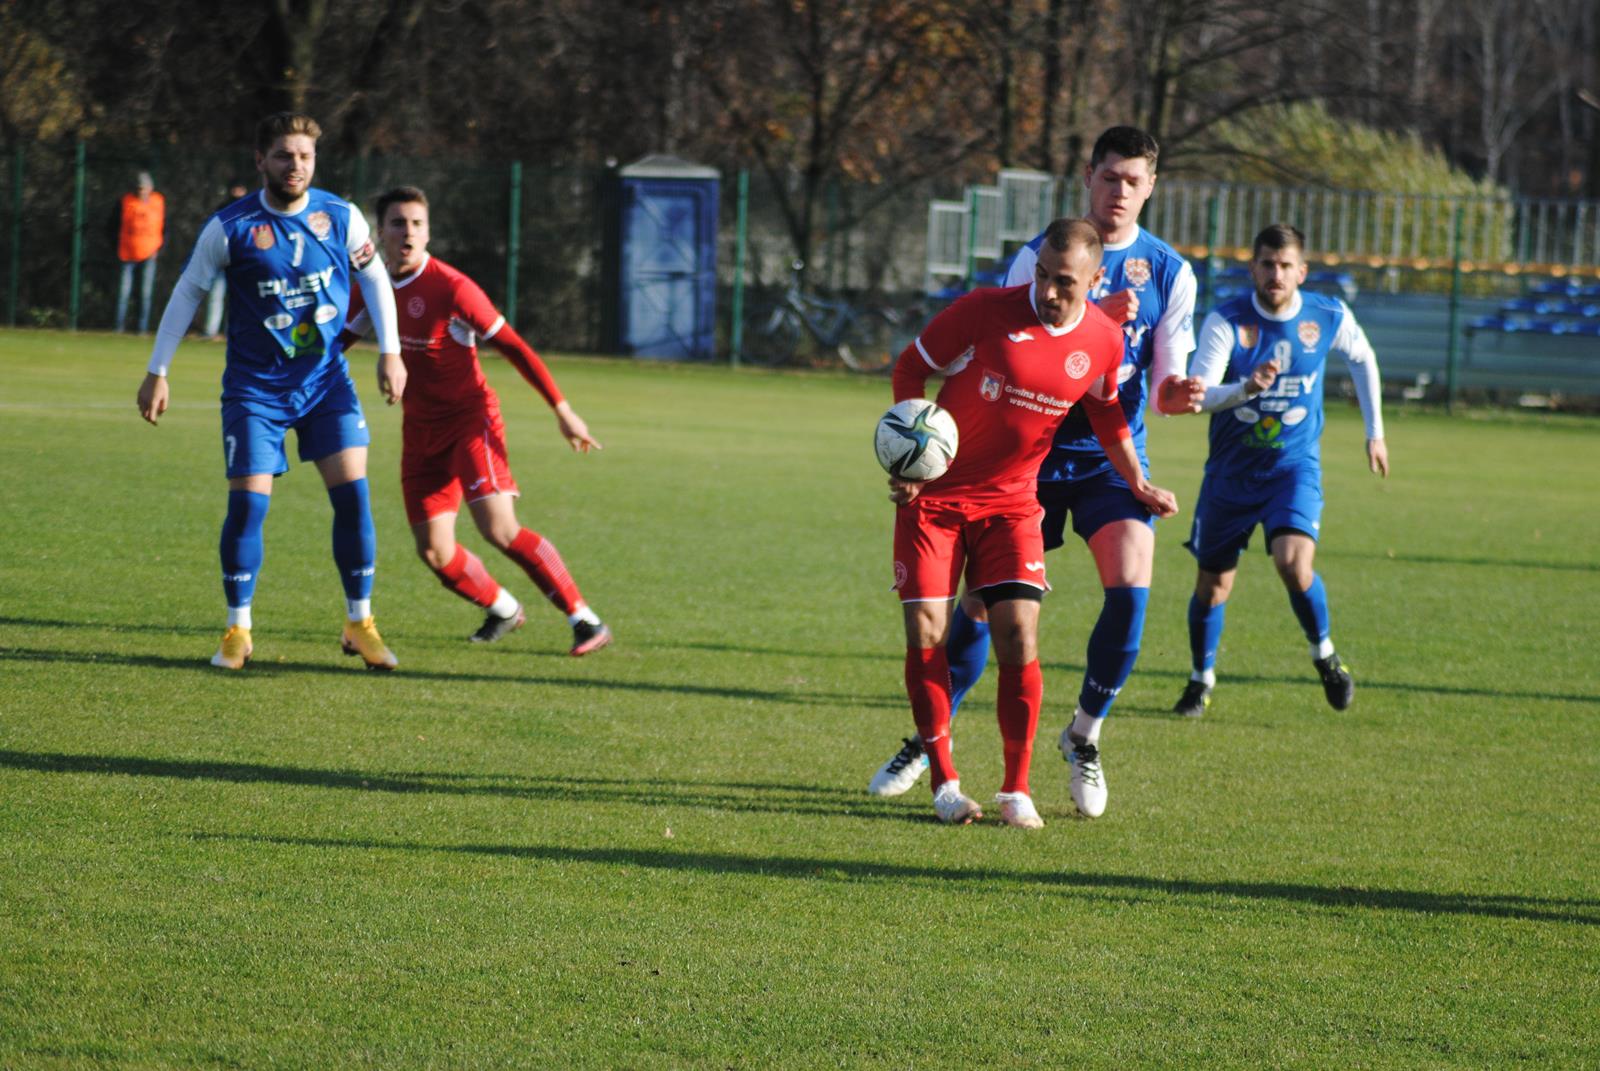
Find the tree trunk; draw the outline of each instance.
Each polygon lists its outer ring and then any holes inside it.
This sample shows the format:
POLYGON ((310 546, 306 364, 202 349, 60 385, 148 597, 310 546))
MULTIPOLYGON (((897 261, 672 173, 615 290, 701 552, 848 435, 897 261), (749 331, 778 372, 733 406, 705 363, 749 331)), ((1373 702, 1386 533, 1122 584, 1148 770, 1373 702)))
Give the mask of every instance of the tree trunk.
POLYGON ((1038 169, 1048 173, 1053 172, 1055 160, 1053 154, 1055 138, 1054 121, 1061 91, 1062 71, 1061 40, 1063 7, 1065 0, 1048 0, 1044 29, 1044 36, 1047 43, 1043 57, 1043 77, 1042 82, 1043 100, 1041 129, 1036 160, 1038 169))

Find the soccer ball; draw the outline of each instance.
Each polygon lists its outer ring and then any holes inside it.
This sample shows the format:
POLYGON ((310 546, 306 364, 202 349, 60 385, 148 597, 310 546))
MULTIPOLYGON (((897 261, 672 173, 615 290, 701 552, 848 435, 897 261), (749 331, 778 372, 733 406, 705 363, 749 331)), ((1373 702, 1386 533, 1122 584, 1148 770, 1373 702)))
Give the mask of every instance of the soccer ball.
POLYGON ((875 434, 875 450, 878 461, 890 475, 902 480, 922 482, 937 479, 947 471, 957 451, 959 435, 955 421, 948 411, 925 399, 907 399, 892 406, 878 422, 875 434))

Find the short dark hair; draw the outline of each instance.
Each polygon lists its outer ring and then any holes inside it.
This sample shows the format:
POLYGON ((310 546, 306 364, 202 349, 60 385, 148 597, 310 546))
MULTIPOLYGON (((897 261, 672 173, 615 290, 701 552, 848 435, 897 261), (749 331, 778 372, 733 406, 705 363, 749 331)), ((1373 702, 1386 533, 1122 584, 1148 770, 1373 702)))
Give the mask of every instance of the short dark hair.
POLYGON ((1092 148, 1089 163, 1091 169, 1100 165, 1109 154, 1115 154, 1126 159, 1143 158, 1147 160, 1152 174, 1156 170, 1160 149, 1155 138, 1141 129, 1130 126, 1114 126, 1103 132, 1097 139, 1092 148))
POLYGON ((1258 257, 1264 248, 1279 251, 1292 248, 1300 250, 1303 257, 1306 246, 1306 236, 1291 224, 1283 223, 1274 223, 1261 230, 1254 238, 1252 249, 1252 258, 1258 257))
POLYGON ((417 186, 403 185, 391 189, 380 196, 376 203, 377 219, 380 227, 382 226, 389 207, 395 204, 417 203, 428 209, 429 203, 423 190, 417 186))
POLYGON ((1103 254, 1103 242, 1096 228, 1086 220, 1066 217, 1052 220, 1045 230, 1042 244, 1058 252, 1064 252, 1075 246, 1082 246, 1098 260, 1103 254))
POLYGON ((290 135, 307 135, 315 141, 321 137, 322 131, 318 123, 308 115, 291 112, 278 112, 267 116, 259 122, 256 131, 256 150, 264 155, 270 150, 273 144, 278 138, 290 135))

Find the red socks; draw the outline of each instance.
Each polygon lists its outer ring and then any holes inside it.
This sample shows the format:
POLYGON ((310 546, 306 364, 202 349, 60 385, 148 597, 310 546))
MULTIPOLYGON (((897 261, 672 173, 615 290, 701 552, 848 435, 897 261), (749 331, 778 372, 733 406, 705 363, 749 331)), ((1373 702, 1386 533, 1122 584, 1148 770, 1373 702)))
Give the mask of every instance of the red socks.
POLYGON ((1042 678, 1039 663, 1037 659, 1023 666, 1000 665, 997 699, 997 709, 999 728, 1003 743, 1005 772, 1001 791, 1029 793, 1028 778, 1034 741, 1042 699, 1042 678))
POLYGON ((908 648, 905 663, 905 682, 918 732, 930 762, 931 781, 934 791, 946 781, 958 778, 951 756, 950 723, 950 675, 945 649, 942 644, 934 648, 908 648))
POLYGON ((506 554, 522 568, 545 596, 569 615, 575 612, 582 601, 581 593, 568 572, 559 554, 551 543, 529 529, 523 528, 506 549, 506 554))
POLYGON ((479 558, 464 546, 458 543, 453 557, 442 569, 434 570, 435 574, 444 586, 456 594, 486 609, 493 604, 498 594, 500 586, 490 575, 479 558))

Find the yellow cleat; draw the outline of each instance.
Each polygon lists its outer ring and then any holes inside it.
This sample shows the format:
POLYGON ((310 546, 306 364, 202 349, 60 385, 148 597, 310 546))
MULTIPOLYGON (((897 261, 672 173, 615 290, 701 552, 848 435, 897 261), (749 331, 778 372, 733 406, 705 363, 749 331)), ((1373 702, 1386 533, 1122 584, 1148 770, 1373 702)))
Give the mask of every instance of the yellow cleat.
POLYGON ((227 628, 222 638, 220 647, 211 659, 211 665, 230 670, 240 670, 251 657, 253 650, 250 629, 235 625, 227 628))
POLYGON ((345 622, 341 639, 341 648, 346 655, 362 657, 368 669, 387 671, 397 668, 397 659, 384 643, 375 627, 374 618, 369 616, 360 622, 345 622))

